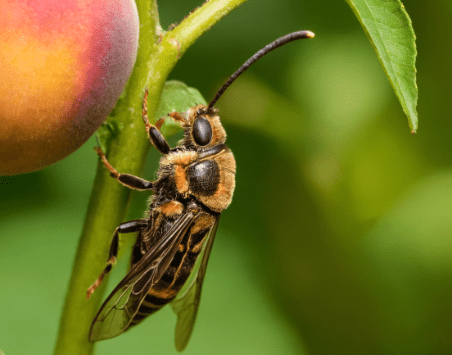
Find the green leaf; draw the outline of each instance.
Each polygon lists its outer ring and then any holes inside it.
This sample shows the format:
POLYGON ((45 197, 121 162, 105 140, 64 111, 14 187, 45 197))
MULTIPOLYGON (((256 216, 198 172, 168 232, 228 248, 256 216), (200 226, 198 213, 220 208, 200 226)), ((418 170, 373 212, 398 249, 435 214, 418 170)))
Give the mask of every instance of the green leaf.
POLYGON ((416 108, 418 96, 418 92, 416 82, 416 76, 415 61, 417 52, 415 42, 415 36, 411 21, 400 0, 346 0, 354 12, 363 27, 375 49, 405 113, 408 117, 409 123, 412 133, 416 132, 418 125, 418 120, 416 108))
MULTIPOLYGON (((172 80, 174 81, 167 81, 163 89, 160 102, 154 118, 154 122, 163 117, 166 117, 167 114, 173 111, 182 112, 186 111, 190 108, 200 104, 207 104, 205 100, 197 89, 189 87, 183 82, 172 80)), ((165 137, 171 136, 181 130, 181 126, 175 122, 171 118, 167 118, 162 126, 160 130, 165 137)))

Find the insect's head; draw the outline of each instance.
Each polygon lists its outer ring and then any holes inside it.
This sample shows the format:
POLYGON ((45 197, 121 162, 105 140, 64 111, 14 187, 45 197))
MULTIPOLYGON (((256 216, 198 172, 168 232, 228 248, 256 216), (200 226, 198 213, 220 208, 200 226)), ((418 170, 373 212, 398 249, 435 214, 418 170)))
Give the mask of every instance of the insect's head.
POLYGON ((213 108, 209 109, 206 105, 198 105, 188 110, 186 114, 186 118, 183 125, 184 129, 184 134, 183 145, 188 146, 193 146, 199 148, 209 148, 225 142, 226 138, 226 133, 220 121, 220 118, 218 114, 218 110, 213 108))

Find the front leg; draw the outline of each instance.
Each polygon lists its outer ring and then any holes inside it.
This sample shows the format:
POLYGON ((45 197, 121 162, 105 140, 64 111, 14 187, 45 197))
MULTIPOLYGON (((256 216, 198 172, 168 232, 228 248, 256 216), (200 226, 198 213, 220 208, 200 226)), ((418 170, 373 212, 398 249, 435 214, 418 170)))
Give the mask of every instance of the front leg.
POLYGON ((94 148, 101 159, 106 168, 110 171, 110 175, 118 180, 123 185, 132 189, 144 191, 142 190, 151 190, 154 188, 154 184, 151 182, 135 176, 134 175, 126 174, 119 173, 108 161, 105 155, 99 146, 94 148))
POLYGON ((169 145, 166 140, 160 132, 158 128, 163 124, 163 120, 159 120, 157 123, 157 127, 150 123, 147 114, 147 101, 148 91, 146 90, 143 100, 142 115, 144 123, 145 123, 146 131, 147 132, 151 142, 158 151, 164 155, 168 154, 170 150, 169 145))
POLYGON ((118 252, 119 244, 119 233, 130 233, 140 231, 148 227, 149 221, 141 219, 139 220, 134 220, 122 223, 115 230, 110 247, 109 258, 107 261, 107 265, 99 276, 93 284, 88 288, 87 293, 88 300, 92 294, 95 290, 100 285, 104 278, 106 274, 110 272, 113 266, 116 262, 118 252))

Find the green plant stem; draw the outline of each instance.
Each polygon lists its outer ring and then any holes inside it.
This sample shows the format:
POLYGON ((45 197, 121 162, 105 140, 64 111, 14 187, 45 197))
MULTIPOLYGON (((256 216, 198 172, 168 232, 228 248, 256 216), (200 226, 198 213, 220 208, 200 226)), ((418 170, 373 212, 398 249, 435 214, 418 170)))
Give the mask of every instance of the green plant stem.
MULTIPOLYGON (((107 120, 114 123, 118 130, 107 143, 107 155, 110 162, 118 171, 136 175, 141 174, 150 145, 144 129, 141 117, 141 99, 146 88, 150 88, 148 100, 148 114, 150 119, 154 118, 166 78, 183 53, 204 33, 219 20, 246 0, 212 0, 203 4, 182 21, 173 31, 165 32, 160 29, 156 0, 136 0, 140 19, 140 32, 139 47, 135 67, 124 92, 107 120)), ((99 307, 106 282, 96 290, 90 300, 86 300, 86 291, 105 266, 109 248, 114 229, 124 220, 130 200, 130 192, 109 175, 103 164, 99 161, 86 217, 74 263, 72 275, 61 319, 55 354, 59 355, 92 354, 93 344, 87 339, 91 323, 99 307)))
POLYGON ((146 80, 147 87, 152 89, 153 97, 158 99, 152 101, 148 100, 148 112, 155 112, 157 109, 161 92, 166 79, 177 62, 185 52, 198 38, 212 27, 216 23, 246 0, 210 0, 195 10, 188 16, 175 28, 171 31, 167 32, 162 35, 161 42, 151 60, 149 64, 146 80))

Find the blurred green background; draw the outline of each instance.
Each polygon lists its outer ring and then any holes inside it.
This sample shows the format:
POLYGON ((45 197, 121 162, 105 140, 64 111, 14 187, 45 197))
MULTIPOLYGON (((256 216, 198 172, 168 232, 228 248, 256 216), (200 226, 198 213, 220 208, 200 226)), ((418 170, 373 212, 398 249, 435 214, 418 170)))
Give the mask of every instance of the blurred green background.
MULTIPOLYGON (((208 268, 197 325, 185 354, 452 354, 452 123, 450 111, 452 8, 450 0, 427 1, 404 1, 417 35, 418 58, 419 114, 420 122, 418 134, 411 137, 407 121, 368 39, 345 1, 250 0, 215 26, 189 49, 170 76, 199 89, 209 101, 223 82, 250 56, 273 39, 302 28, 315 32, 316 38, 289 44, 268 55, 234 83, 218 103, 230 146, 237 160, 237 186, 233 203, 224 213, 208 268)), ((53 350, 61 312, 97 163, 93 138, 72 156, 40 172, 0 179, 0 347, 7 355, 50 354, 53 350)), ((97 354, 176 354, 173 343, 175 318, 168 306, 131 331, 97 345, 97 354)), ((159 3, 163 27, 179 21, 202 1, 174 0, 159 3)), ((123 243, 120 262, 110 278, 109 290, 125 275, 131 241, 123 243)), ((139 218, 146 205, 147 193, 135 193, 129 219, 139 218)), ((152 149, 143 176, 153 179, 159 155, 152 149)))

